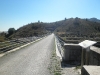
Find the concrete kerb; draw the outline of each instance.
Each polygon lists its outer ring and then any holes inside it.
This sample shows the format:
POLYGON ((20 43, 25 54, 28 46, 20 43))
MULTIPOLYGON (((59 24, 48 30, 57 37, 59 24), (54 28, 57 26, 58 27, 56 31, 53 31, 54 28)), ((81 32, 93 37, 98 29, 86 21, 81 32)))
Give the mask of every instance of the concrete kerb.
POLYGON ((55 35, 55 40, 56 50, 56 54, 60 59, 62 62, 62 57, 58 49, 57 43, 57 39, 55 35))
POLYGON ((0 57, 2 57, 7 54, 13 52, 14 52, 18 50, 31 44, 43 39, 43 38, 48 37, 46 36, 42 38, 41 38, 29 43, 19 47, 11 50, 4 53, 2 53, 1 52, 0 57))

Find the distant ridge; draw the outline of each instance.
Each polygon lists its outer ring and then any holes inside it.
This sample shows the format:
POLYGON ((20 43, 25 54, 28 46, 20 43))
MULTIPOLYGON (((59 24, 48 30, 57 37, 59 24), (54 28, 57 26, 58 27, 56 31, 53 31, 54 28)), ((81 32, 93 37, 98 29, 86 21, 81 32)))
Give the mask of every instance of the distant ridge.
POLYGON ((91 19, 87 19, 91 21, 100 23, 100 20, 96 18, 89 18, 91 19))

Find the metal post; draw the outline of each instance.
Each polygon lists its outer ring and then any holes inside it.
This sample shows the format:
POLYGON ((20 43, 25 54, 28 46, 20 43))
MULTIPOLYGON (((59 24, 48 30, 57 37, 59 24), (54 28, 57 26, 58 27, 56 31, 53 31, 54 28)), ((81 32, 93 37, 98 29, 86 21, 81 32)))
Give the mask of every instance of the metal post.
POLYGON ((86 50, 86 65, 89 65, 89 58, 90 48, 89 46, 86 50))
POLYGON ((85 55, 85 48, 82 48, 82 52, 81 61, 81 70, 84 64, 85 58, 84 59, 85 55))

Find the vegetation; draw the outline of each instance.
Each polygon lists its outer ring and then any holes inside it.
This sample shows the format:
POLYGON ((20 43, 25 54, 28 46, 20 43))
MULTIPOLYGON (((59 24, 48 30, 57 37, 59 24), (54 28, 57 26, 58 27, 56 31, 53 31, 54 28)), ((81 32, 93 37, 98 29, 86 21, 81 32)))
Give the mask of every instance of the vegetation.
POLYGON ((1 36, 0 37, 0 42, 4 42, 5 41, 5 37, 1 36))
POLYGON ((15 29, 13 28, 9 28, 8 33, 10 35, 12 35, 15 31, 15 29))
POLYGON ((75 40, 80 41, 81 41, 85 39, 96 40, 94 41, 100 41, 100 39, 98 40, 98 39, 100 36, 100 23, 96 22, 92 22, 88 20, 84 19, 81 19, 77 17, 76 18, 72 18, 68 19, 64 22, 63 23, 62 25, 56 28, 55 33, 61 38, 65 41, 67 41, 67 42, 72 40, 73 41, 77 41, 75 40))
POLYGON ((64 40, 67 41, 69 40, 70 42, 70 38, 72 40, 77 40, 81 41, 85 39, 90 39, 99 41, 100 39, 99 40, 100 34, 100 24, 99 22, 100 20, 94 19, 95 18, 87 19, 81 19, 77 17, 76 18, 72 18, 68 19, 64 18, 64 20, 54 22, 50 23, 44 23, 39 21, 35 23, 31 23, 23 26, 16 30, 13 28, 9 28, 8 31, 8 35, 7 33, 5 34, 4 35, 1 39, 1 41, 4 41, 5 37, 8 38, 14 38, 27 37, 36 36, 40 36, 45 34, 54 32, 56 34, 64 40))
POLYGON ((52 51, 52 53, 51 62, 48 68, 50 70, 50 74, 51 73, 54 75, 62 75, 61 70, 62 70, 61 67, 60 59, 56 56, 56 50, 52 51))
POLYGON ((9 28, 8 30, 8 34, 6 34, 6 38, 10 37, 11 35, 15 33, 15 29, 13 28, 9 28))
POLYGON ((0 34, 0 42, 4 42, 5 40, 5 35, 7 35, 3 32, 1 33, 0 34))

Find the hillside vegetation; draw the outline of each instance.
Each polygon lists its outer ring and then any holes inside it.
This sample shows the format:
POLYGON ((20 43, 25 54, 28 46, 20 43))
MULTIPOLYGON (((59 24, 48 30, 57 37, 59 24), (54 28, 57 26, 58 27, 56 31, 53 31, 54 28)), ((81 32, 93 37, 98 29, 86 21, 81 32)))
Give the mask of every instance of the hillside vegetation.
POLYGON ((63 24, 56 29, 56 31, 57 33, 62 33, 63 32, 64 34, 67 34, 71 36, 77 36, 80 37, 80 36, 86 36, 86 37, 91 36, 92 37, 92 36, 95 37, 95 36, 98 36, 100 32, 100 23, 97 23, 97 22, 91 22, 91 21, 89 21, 87 19, 80 19, 80 18, 76 18, 74 19, 74 18, 72 18, 65 21, 63 24), (95 36, 94 35, 95 35, 95 36))
POLYGON ((14 32, 13 34, 7 37, 8 38, 14 38, 27 37, 36 36, 40 36, 45 34, 54 32, 56 34, 64 40, 76 40, 83 39, 81 40, 86 39, 99 40, 100 34, 100 23, 97 21, 100 21, 95 19, 94 21, 94 18, 88 19, 81 19, 77 17, 76 18, 72 18, 66 19, 66 18, 63 20, 50 23, 46 23, 40 22, 32 23, 25 25, 21 27, 15 31, 14 32))
POLYGON ((55 33, 58 35, 64 40, 70 41, 71 40, 73 41, 76 40, 74 41, 79 40, 81 39, 82 40, 87 39, 94 40, 98 40, 96 41, 100 40, 99 38, 100 36, 100 23, 96 22, 93 22, 86 19, 82 19, 75 17, 77 18, 72 18, 65 20, 65 22, 60 26, 56 29, 55 33))
POLYGON ((38 22, 36 23, 31 23, 23 26, 16 30, 16 31, 13 35, 9 36, 15 38, 20 37, 27 37, 36 36, 40 36, 48 33, 52 33, 58 26, 62 25, 62 23, 61 25, 62 21, 57 21, 59 22, 49 23, 38 22))

